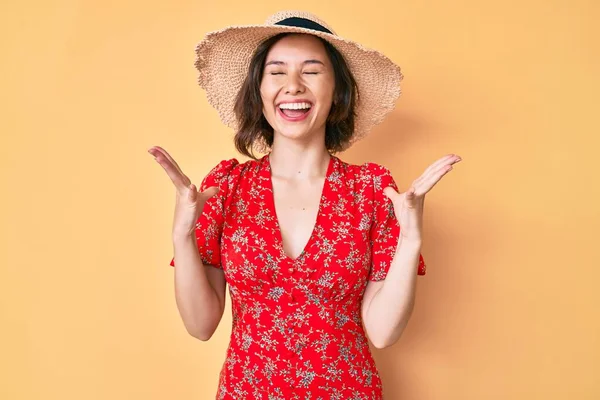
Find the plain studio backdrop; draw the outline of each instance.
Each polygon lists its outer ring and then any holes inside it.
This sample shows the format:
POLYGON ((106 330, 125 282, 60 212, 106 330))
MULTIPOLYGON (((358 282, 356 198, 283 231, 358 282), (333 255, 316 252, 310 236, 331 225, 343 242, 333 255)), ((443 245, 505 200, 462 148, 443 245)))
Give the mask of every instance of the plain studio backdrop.
MULTIPOLYGON (((310 0, 290 6, 313 12, 324 19, 341 35, 381 51, 401 66, 405 77, 396 110, 364 140, 339 156, 350 163, 377 162, 389 167, 402 191, 436 159, 453 152, 464 158, 426 197, 423 254, 428 266, 427 276, 419 276, 415 311, 401 339, 393 347, 374 351, 388 400, 600 399, 599 244, 599 136, 600 6, 594 0, 416 1, 353 2, 310 0)), ((238 156, 233 147, 231 130, 222 125, 196 82, 194 45, 208 32, 232 24, 262 23, 268 15, 291 5, 276 1, 91 1, 87 0, 9 1, 0 4, 1 86, 0 104, 2 215, 0 302, 2 332, 0 398, 10 400, 213 399, 231 329, 230 298, 220 326, 210 342, 201 342, 187 334, 176 309, 173 282, 171 230, 175 193, 168 176, 146 151, 153 145, 166 147, 196 184, 219 160, 238 156)))

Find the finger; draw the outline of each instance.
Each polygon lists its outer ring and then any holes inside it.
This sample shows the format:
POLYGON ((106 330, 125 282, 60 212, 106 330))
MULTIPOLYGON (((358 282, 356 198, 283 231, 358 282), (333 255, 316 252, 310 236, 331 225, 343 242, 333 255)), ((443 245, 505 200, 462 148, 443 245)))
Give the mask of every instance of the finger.
POLYGON ((453 169, 452 164, 444 166, 434 173, 430 173, 427 177, 421 180, 418 184, 414 184, 415 190, 415 195, 418 196, 422 195, 428 192, 440 181, 443 176, 453 169))
POLYGON ((155 157, 155 159, 165 170, 177 188, 180 190, 182 185, 187 187, 191 182, 189 178, 183 173, 181 169, 172 157, 168 153, 166 150, 159 146, 153 146, 147 151, 155 157))
POLYGON ((454 163, 460 161, 460 157, 454 154, 449 154, 443 157, 442 157, 436 161, 427 168, 422 175, 425 175, 433 171, 437 171, 441 166, 454 163))
POLYGON ((172 163, 175 168, 183 175, 185 175, 179 166, 173 158, 166 150, 159 146, 152 146, 154 147, 149 150, 154 150, 154 152, 150 154, 156 155, 155 156, 155 157, 159 154, 161 154, 172 163))
POLYGON ((219 187, 215 186, 210 186, 212 187, 209 187, 202 192, 201 193, 211 197, 220 191, 219 187))
POLYGON ((190 184, 188 187, 188 198, 190 202, 195 202, 198 194, 197 190, 194 184, 190 184))
POLYGON ((176 187, 180 192, 189 186, 191 182, 188 177, 181 173, 181 171, 174 166, 170 160, 164 157, 161 153, 155 157, 156 162, 158 162, 163 168, 176 187))
POLYGON ((198 193, 200 198, 201 198, 205 201, 206 201, 215 195, 219 192, 219 188, 215 186, 212 186, 203 191, 198 193))
POLYGON ((429 167, 425 171, 422 175, 412 183, 419 186, 422 182, 426 182, 430 181, 432 176, 438 176, 439 172, 462 160, 459 156, 452 154, 444 157, 434 163, 429 167))
POLYGON ((413 209, 419 207, 418 204, 421 204, 421 209, 424 199, 424 197, 418 196, 416 187, 413 187, 410 193, 411 194, 407 196, 407 200, 406 202, 409 208, 413 209))
POLYGON ((383 193, 391 200, 400 194, 393 188, 394 187, 389 186, 385 188, 384 187, 383 193))
POLYGON ((412 187, 407 190, 405 198, 406 199, 406 203, 409 208, 414 208, 415 191, 415 187, 412 187))

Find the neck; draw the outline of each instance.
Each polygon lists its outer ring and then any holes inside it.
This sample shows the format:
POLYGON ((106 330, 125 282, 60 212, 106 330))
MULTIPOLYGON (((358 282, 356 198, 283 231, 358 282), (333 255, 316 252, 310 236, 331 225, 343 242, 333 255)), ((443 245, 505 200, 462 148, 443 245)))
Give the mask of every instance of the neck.
POLYGON ((324 142, 319 146, 305 146, 287 143, 283 144, 274 142, 269 157, 269 161, 273 175, 287 179, 308 179, 326 176, 327 170, 331 156, 325 147, 324 142))

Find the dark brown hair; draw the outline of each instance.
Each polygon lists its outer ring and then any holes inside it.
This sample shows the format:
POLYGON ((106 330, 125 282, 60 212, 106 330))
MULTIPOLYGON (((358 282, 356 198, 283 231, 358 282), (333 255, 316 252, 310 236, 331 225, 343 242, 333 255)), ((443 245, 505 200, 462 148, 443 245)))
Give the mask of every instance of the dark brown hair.
MULTIPOLYGON (((236 149, 242 154, 257 160, 252 151, 253 147, 261 141, 270 148, 273 143, 274 131, 264 116, 260 89, 266 58, 271 47, 278 41, 291 33, 283 33, 272 37, 259 44, 251 59, 247 76, 237 96, 234 108, 234 112, 238 123, 238 129, 234 138, 236 149)), ((359 93, 356 83, 343 57, 335 47, 322 38, 315 36, 322 41, 333 67, 335 78, 335 86, 332 105, 326 123, 325 146, 330 153, 336 153, 345 149, 349 143, 354 133, 355 107, 359 93)))

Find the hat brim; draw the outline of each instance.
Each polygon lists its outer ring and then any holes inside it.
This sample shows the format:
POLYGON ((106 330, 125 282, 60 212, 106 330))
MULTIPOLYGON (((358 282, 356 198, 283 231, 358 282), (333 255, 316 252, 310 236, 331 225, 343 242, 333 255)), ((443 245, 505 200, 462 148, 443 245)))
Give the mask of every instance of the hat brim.
POLYGON ((247 75, 250 61, 257 46, 266 39, 280 33, 305 33, 320 37, 333 45, 343 56, 357 83, 359 95, 356 107, 355 131, 349 145, 367 135, 374 126, 382 122, 394 108, 401 91, 400 83, 403 77, 400 67, 379 51, 367 48, 353 41, 328 33, 305 28, 273 25, 247 25, 230 27, 208 33, 202 41, 197 44, 195 65, 199 72, 198 83, 206 91, 208 101, 218 112, 222 122, 237 131, 237 122, 233 110, 237 95, 247 75))

